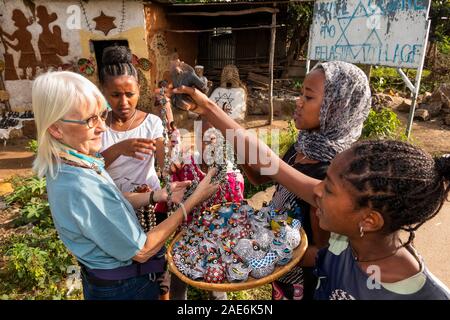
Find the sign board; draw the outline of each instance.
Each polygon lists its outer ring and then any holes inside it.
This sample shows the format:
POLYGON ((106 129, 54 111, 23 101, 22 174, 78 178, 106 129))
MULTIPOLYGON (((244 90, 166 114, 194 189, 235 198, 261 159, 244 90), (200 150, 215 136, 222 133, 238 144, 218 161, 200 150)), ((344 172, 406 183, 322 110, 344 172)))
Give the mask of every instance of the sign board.
POLYGON ((419 68, 424 54, 427 36, 428 14, 431 0, 316 0, 314 6, 313 22, 311 27, 308 59, 323 61, 340 60, 355 63, 387 66, 401 68, 419 68))

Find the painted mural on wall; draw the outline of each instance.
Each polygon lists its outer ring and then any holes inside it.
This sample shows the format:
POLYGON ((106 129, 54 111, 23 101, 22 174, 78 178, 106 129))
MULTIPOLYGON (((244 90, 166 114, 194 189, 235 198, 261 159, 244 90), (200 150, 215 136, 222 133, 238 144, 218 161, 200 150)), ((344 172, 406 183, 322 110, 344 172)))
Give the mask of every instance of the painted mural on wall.
POLYGON ((98 69, 96 60, 94 42, 99 41, 127 40, 130 48, 136 55, 136 64, 144 73, 144 77, 149 78, 152 64, 148 59, 148 48, 145 36, 145 21, 143 13, 143 4, 139 1, 115 0, 98 0, 94 1, 76 0, 57 0, 53 1, 39 0, 2 0, 0 4, 0 62, 4 63, 5 67, 2 75, 6 89, 9 93, 11 107, 20 110, 29 109, 31 105, 31 92, 32 80, 38 75, 49 70, 69 70, 81 73, 92 81, 96 83, 98 69))
POLYGON ((38 36, 38 41, 37 39, 39 59, 32 44, 32 33, 26 29, 34 22, 18 9, 13 10, 11 18, 14 22, 16 29, 13 33, 8 33, 2 29, 0 29, 1 40, 4 47, 5 71, 5 80, 32 79, 40 69, 47 69, 51 67, 57 68, 63 64, 61 57, 68 55, 69 43, 63 40, 61 34, 61 26, 55 25, 50 29, 49 25, 57 19, 57 13, 50 13, 45 6, 38 6, 36 9, 37 22, 41 27, 42 31, 38 36), (14 61, 14 57, 8 50, 13 50, 19 54, 18 62, 14 61))
POLYGON ((162 33, 158 31, 150 40, 149 46, 151 53, 153 53, 155 63, 154 74, 152 74, 153 78, 157 82, 164 79, 168 80, 170 77, 168 76, 170 65, 171 58, 172 54, 169 53, 169 51, 166 39, 162 33))

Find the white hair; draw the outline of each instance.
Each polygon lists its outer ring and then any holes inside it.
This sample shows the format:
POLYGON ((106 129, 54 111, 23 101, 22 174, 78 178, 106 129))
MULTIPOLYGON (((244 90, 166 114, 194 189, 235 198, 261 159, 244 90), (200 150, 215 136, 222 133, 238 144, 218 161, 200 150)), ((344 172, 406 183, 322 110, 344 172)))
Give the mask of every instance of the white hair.
POLYGON ((92 105, 103 105, 106 109, 106 101, 98 88, 90 81, 84 77, 76 73, 67 71, 59 71, 57 72, 48 72, 37 77, 34 81, 32 89, 32 104, 37 131, 37 138, 38 146, 36 158, 33 164, 33 169, 39 177, 49 174, 53 177, 55 176, 60 164, 59 152, 67 148, 63 144, 52 136, 48 130, 50 126, 65 116, 69 111, 86 107, 92 105))

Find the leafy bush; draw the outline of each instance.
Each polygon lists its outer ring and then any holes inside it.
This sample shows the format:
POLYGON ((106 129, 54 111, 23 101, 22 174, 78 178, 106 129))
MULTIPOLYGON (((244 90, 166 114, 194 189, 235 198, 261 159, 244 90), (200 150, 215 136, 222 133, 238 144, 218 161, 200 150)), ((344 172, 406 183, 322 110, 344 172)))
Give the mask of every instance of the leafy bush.
POLYGON ((54 225, 53 224, 49 204, 46 200, 39 198, 32 198, 29 203, 26 204, 21 210, 21 217, 15 221, 15 225, 23 225, 31 223, 44 228, 48 228, 54 225))
POLYGON ((12 181, 14 192, 10 194, 5 197, 5 202, 9 205, 14 203, 22 206, 28 204, 32 198, 37 197, 43 197, 46 191, 46 180, 43 178, 39 178, 34 176, 29 178, 25 178, 15 177, 12 181))
POLYGON ((361 139, 396 139, 406 141, 407 139, 406 135, 402 132, 401 123, 397 116, 395 112, 387 108, 383 108, 378 112, 372 109, 370 111, 368 117, 364 123, 362 132, 361 139))
POLYGON ((42 299, 60 299, 65 298, 66 291, 64 279, 66 275, 66 271, 68 266, 77 264, 74 258, 68 251, 64 245, 59 239, 54 229, 42 230, 38 228, 34 228, 32 233, 24 235, 17 235, 12 237, 2 247, 0 251, 4 256, 5 262, 4 272, 0 273, 0 291, 6 294, 0 298, 6 299, 9 298, 42 299))
POLYGON ((24 178, 17 177, 12 180, 12 183, 14 187, 14 192, 5 197, 5 202, 9 205, 14 204, 19 206, 21 215, 19 218, 14 221, 15 226, 19 226, 31 223, 40 226, 44 228, 48 228, 53 226, 50 209, 46 196, 46 180, 43 178, 34 177, 24 178))
MULTIPOLYGON (((400 91, 409 91, 401 77, 395 68, 374 66, 371 70, 370 82, 373 89, 377 92, 382 92, 389 89, 400 91)), ((423 93, 426 91, 432 91, 434 83, 426 82, 432 71, 424 69, 422 75, 422 83, 420 92, 423 93)), ((416 76, 416 70, 409 70, 408 68, 405 72, 407 76, 411 79, 413 83, 416 76)))
POLYGON ((283 129, 278 131, 280 132, 278 140, 272 141, 272 137, 271 134, 263 135, 262 140, 275 152, 281 157, 285 154, 292 145, 297 141, 298 131, 295 126, 293 120, 288 120, 288 126, 287 130, 283 129))
POLYGON ((28 142, 28 146, 25 148, 27 149, 35 154, 37 153, 37 151, 38 145, 37 140, 33 139, 28 142))

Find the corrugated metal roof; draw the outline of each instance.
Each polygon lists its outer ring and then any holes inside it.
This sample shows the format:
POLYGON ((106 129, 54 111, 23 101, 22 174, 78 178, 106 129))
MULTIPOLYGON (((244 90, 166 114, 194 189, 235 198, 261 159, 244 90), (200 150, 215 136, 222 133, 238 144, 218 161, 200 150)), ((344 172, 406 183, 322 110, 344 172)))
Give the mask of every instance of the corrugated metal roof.
MULTIPOLYGON (((175 0, 151 0, 146 2, 151 2, 169 5, 178 6, 203 6, 226 5, 257 5, 277 3, 280 4, 286 4, 290 1, 284 0, 256 0, 252 1, 234 0, 215 0, 207 2, 188 2, 190 3, 182 2, 178 2, 175 0)), ((299 1, 303 0, 296 0, 299 1)), ((303 1, 309 1, 305 0, 303 1)))

